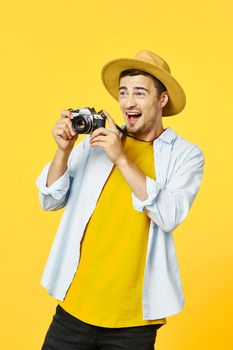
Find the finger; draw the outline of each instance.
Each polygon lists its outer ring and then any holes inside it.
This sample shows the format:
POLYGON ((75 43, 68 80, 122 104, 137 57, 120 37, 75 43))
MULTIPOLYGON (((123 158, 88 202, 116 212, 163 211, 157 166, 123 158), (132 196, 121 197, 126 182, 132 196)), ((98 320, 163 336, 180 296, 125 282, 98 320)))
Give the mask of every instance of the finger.
POLYGON ((68 118, 65 117, 63 118, 57 122, 57 126, 59 126, 60 128, 64 128, 63 127, 67 130, 68 127, 68 132, 69 136, 74 136, 76 133, 73 128, 72 125, 72 121, 68 118))
POLYGON ((105 114, 110 126, 110 128, 114 130, 118 135, 118 131, 117 129, 114 121, 108 112, 104 111, 102 112, 105 114))
POLYGON ((98 135, 100 136, 96 136, 94 139, 90 140, 90 143, 93 144, 97 142, 105 142, 109 139, 105 137, 107 136, 98 135))
POLYGON ((65 130, 61 128, 62 129, 57 129, 56 134, 58 136, 60 136, 67 141, 68 140, 69 140, 68 136, 65 131, 65 130))
POLYGON ((64 119, 59 123, 59 121, 57 124, 57 128, 62 129, 64 129, 69 137, 72 137, 71 131, 69 126, 67 122, 69 120, 66 118, 64 119))
POLYGON ((73 119, 73 115, 72 115, 71 111, 64 109, 63 108, 60 112, 61 118, 66 118, 73 119))
POLYGON ((64 126, 65 127, 63 127, 69 139, 72 139, 72 135, 69 127, 66 123, 64 126))
POLYGON ((100 127, 102 128, 99 128, 93 131, 90 137, 90 140, 94 138, 99 135, 106 135, 106 136, 110 134, 110 131, 108 129, 104 128, 100 127))
POLYGON ((106 144, 105 140, 103 141, 99 140, 90 144, 91 147, 101 147, 105 148, 106 144))
POLYGON ((65 121, 67 126, 68 126, 70 134, 71 134, 73 137, 76 133, 73 128, 72 123, 72 122, 69 118, 65 118, 64 121, 65 121))
POLYGON ((116 131, 110 129, 102 128, 102 130, 97 129, 92 133, 90 137, 90 141, 91 141, 100 135, 102 135, 106 138, 113 137, 119 137, 119 134, 115 132, 116 131))

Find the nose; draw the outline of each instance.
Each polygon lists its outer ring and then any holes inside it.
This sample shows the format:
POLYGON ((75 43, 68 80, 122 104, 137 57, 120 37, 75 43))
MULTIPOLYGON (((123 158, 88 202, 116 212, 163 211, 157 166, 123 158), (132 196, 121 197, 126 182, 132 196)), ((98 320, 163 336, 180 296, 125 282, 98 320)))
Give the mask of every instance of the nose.
POLYGON ((136 103, 136 100, 134 95, 132 94, 128 94, 127 98, 125 102, 125 106, 128 108, 133 107, 135 107, 136 103))

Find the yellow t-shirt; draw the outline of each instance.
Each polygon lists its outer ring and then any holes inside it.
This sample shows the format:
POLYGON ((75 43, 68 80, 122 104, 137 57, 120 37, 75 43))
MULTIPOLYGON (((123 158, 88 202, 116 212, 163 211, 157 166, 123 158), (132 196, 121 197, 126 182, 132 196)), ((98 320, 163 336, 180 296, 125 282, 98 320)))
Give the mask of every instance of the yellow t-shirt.
MULTIPOLYGON (((165 324, 167 319, 149 320, 143 320, 142 311, 142 290, 150 220, 145 213, 137 212, 132 206, 132 191, 118 168, 115 165, 102 191, 93 214, 87 225, 80 247, 80 259, 77 271, 67 293, 64 301, 58 301, 62 308, 79 319, 87 323, 104 327, 126 327, 153 324, 165 324)), ((124 149, 129 158, 142 170, 145 175, 155 178, 153 151, 153 143, 137 140, 126 136, 123 141, 124 149)))

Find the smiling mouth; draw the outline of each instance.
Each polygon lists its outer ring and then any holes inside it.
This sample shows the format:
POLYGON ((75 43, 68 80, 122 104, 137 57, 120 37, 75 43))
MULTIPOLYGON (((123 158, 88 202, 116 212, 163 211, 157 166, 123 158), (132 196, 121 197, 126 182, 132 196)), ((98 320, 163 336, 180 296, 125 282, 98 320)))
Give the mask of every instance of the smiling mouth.
POLYGON ((142 113, 136 112, 126 112, 127 118, 130 123, 133 123, 137 121, 142 115, 142 113))

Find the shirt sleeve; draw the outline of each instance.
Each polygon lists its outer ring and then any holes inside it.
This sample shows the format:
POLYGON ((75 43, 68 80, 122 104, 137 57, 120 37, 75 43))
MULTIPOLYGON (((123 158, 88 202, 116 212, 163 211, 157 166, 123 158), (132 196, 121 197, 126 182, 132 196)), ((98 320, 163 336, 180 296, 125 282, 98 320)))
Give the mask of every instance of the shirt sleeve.
POLYGON ((80 143, 73 148, 69 156, 67 164, 67 168, 64 173, 54 182, 48 187, 46 186, 48 174, 49 169, 52 162, 47 163, 39 175, 36 181, 36 184, 39 190, 39 198, 41 206, 44 210, 57 210, 65 206, 68 199, 74 175, 76 171, 82 162, 85 154, 85 146, 87 143, 85 138, 80 143))
POLYGON ((48 187, 46 186, 49 168, 50 168, 51 162, 48 162, 42 170, 37 179, 36 184, 39 190, 39 197, 41 205, 44 210, 56 210, 61 208, 65 205, 66 201, 66 195, 68 191, 70 186, 70 182, 69 169, 67 168, 64 174, 54 182, 48 187))
POLYGON ((138 211, 141 212, 145 211, 150 218, 154 222, 165 232, 171 232, 185 219, 199 190, 203 175, 203 169, 205 160, 203 153, 197 145, 195 145, 179 166, 171 177, 170 181, 163 188, 158 181, 146 176, 146 185, 148 196, 146 200, 142 201, 132 192, 132 199, 134 208, 138 211))

